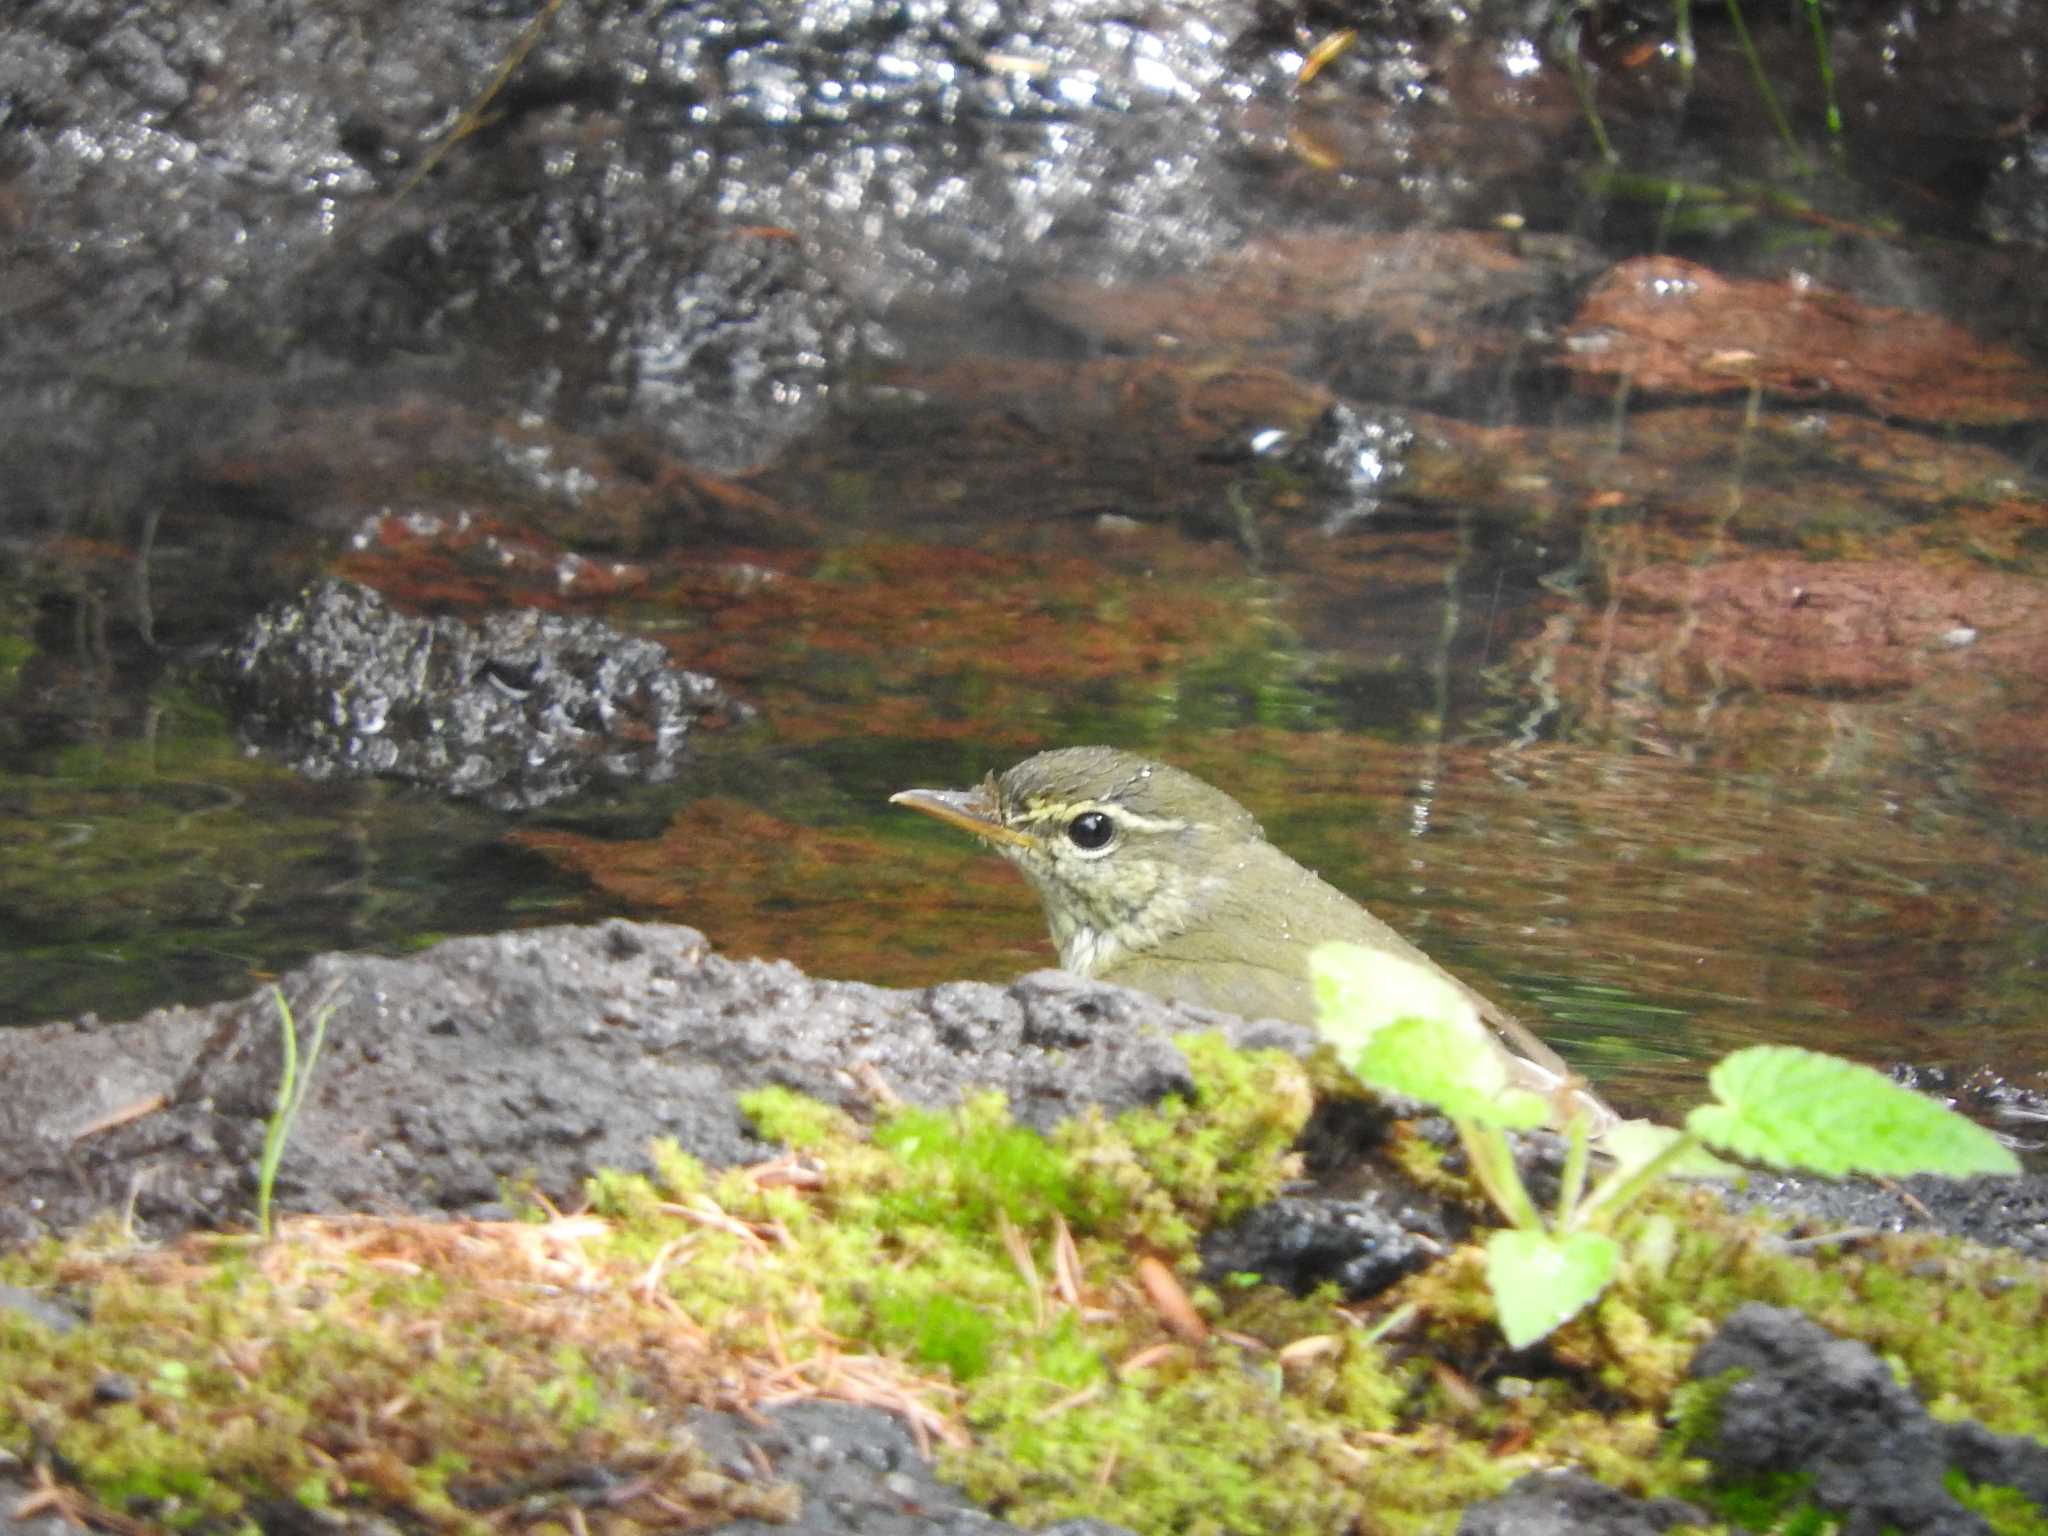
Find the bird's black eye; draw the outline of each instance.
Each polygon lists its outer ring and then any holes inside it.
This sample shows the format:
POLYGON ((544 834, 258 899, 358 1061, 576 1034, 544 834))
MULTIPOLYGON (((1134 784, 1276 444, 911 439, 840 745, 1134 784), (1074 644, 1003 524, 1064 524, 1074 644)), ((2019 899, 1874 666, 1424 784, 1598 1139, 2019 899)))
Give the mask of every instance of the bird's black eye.
POLYGON ((1091 851, 1098 850, 1108 845, 1115 836, 1115 824, 1109 816, 1099 811, 1088 811, 1077 816, 1067 825, 1066 834, 1070 842, 1080 849, 1091 851))

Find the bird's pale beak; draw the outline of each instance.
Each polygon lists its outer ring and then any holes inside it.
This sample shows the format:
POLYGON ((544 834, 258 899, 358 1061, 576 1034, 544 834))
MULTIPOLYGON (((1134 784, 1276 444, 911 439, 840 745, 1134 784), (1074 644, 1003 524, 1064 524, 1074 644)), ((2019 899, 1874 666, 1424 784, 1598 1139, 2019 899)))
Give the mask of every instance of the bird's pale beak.
POLYGON ((986 841, 1008 843, 1028 848, 1037 846, 1035 837, 1002 824, 992 785, 985 784, 969 790, 910 789, 891 795, 890 802, 908 807, 963 829, 986 841))

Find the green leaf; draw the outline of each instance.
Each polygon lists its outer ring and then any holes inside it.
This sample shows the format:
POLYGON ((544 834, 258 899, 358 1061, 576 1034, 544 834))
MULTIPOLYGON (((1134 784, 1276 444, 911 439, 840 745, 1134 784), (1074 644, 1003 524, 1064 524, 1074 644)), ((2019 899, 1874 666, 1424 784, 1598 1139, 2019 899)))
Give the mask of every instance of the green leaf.
POLYGON ((1933 1100, 1898 1085, 1868 1067, 1791 1046, 1757 1046, 1731 1053, 1711 1072, 1709 1084, 1719 1102, 1694 1108, 1687 1118, 1688 1130, 1720 1151, 1775 1167, 1806 1170, 1834 1177, 1853 1172, 1895 1177, 1924 1172, 1956 1177, 1974 1174, 2018 1174, 2019 1162, 1990 1132, 1933 1100))
POLYGON ((1487 1242, 1487 1278, 1505 1338, 1517 1350, 1539 1341, 1596 1299, 1611 1281, 1619 1264, 1620 1246, 1612 1237, 1588 1232, 1561 1234, 1504 1229, 1492 1233, 1487 1242))
POLYGON ((1509 1059, 1479 1017, 1469 997, 1440 973, 1403 957, 1348 944, 1326 943, 1311 951, 1310 970, 1318 1002, 1318 1028, 1350 1069, 1367 1085, 1424 1101, 1452 1117, 1505 1128, 1525 1128, 1544 1124, 1550 1107, 1540 1096, 1512 1087, 1509 1059))

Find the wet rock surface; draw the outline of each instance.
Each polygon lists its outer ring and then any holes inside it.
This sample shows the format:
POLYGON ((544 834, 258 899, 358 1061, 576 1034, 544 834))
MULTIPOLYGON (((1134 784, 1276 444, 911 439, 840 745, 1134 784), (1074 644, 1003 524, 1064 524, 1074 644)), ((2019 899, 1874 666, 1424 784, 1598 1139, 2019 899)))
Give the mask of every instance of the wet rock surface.
MULTIPOLYGON (((911 992, 811 979, 787 964, 724 959, 690 928, 618 923, 453 940, 410 960, 327 955, 280 983, 303 1029, 331 1005, 323 1053, 278 1183, 279 1203, 302 1210, 491 1212, 510 1181, 571 1204, 599 1167, 645 1168, 649 1140, 665 1135, 707 1162, 728 1165, 768 1157, 736 1106, 739 1092, 778 1083, 858 1113, 890 1091, 916 1103, 950 1103, 972 1088, 1001 1089, 1022 1121, 1041 1127, 1094 1103, 1115 1112, 1193 1087, 1171 1033, 1220 1025, 1248 1043, 1306 1045, 1303 1030, 1246 1024, 1049 972, 1002 987, 965 982, 911 992)), ((139 1229, 152 1236, 249 1221, 254 1175, 282 1064, 278 1013, 269 989, 206 1010, 166 1009, 120 1029, 87 1020, 0 1035, 0 1066, 15 1089, 0 1112, 0 1242, 70 1227, 133 1199, 139 1229)))
POLYGON ((1862 1232, 1900 1232, 1923 1227, 1930 1211, 1942 1231, 1988 1245, 2007 1247, 2034 1258, 2048 1258, 2048 1179, 2037 1174, 2019 1179, 1993 1178, 1954 1180, 1920 1176, 1879 1184, 1858 1180, 1836 1181, 1802 1176, 1754 1173, 1729 1197, 1732 1204, 1797 1215, 1811 1237, 1841 1234, 1850 1240, 1862 1232))
POLYGON ((712 678, 673 666, 660 645, 627 635, 599 621, 525 609, 491 615, 473 627, 449 616, 431 620, 401 615, 367 587, 330 580, 256 618, 240 642, 212 663, 247 737, 312 778, 385 775, 506 810, 533 809, 598 783, 661 782, 673 775, 689 729, 709 714, 741 712, 712 678))
POLYGON ((1672 1499, 1643 1500, 1631 1497, 1576 1471, 1534 1473, 1519 1480, 1505 1495, 1471 1507, 1460 1520, 1457 1536, 1575 1536, 1582 1532, 1600 1536, 1653 1536, 1679 1525, 1707 1525, 1707 1516, 1687 1503, 1672 1499))
POLYGON ((1230 1274, 1253 1272, 1304 1296, 1324 1284, 1333 1284, 1349 1299, 1374 1296, 1448 1249, 1458 1218, 1438 1205, 1417 1200, 1392 1206, 1380 1200, 1328 1200, 1284 1198, 1263 1205, 1229 1226, 1211 1233, 1201 1244, 1205 1278, 1212 1284, 1224 1283, 1230 1274))
MULTIPOLYGON (((508 1180, 570 1202, 599 1167, 644 1168, 649 1139, 669 1135, 690 1153, 721 1167, 769 1156, 736 1107, 739 1093, 777 1083, 861 1115, 890 1095, 942 1105, 978 1088, 1002 1091, 1019 1121, 1042 1129, 1091 1105, 1113 1113, 1193 1088, 1173 1033, 1220 1027, 1239 1045, 1308 1052, 1314 1040, 1299 1026, 1250 1022, 1045 970, 1003 986, 958 981, 911 992, 811 977, 786 962, 727 959, 692 928, 617 921, 451 940, 408 959, 329 953, 279 981, 303 1033, 315 1013, 331 1009, 323 1055, 278 1182, 280 1204, 309 1211, 494 1212, 508 1180)), ((276 1000, 268 987, 236 1002, 158 1011, 125 1026, 86 1019, 0 1033, 0 1069, 16 1090, 0 1103, 0 1243, 68 1229, 129 1201, 148 1236, 246 1224, 253 1210, 254 1171, 283 1063, 276 1000)), ((1381 1121, 1367 1114, 1308 1134, 1311 1162, 1335 1192, 1282 1201, 1216 1238, 1211 1265, 1298 1279, 1303 1289, 1339 1276, 1377 1286, 1460 1234, 1460 1215, 1400 1183, 1337 1188, 1381 1121)), ((2048 1179, 1911 1180, 1896 1188, 1753 1173, 1739 1199, 1829 1229, 1940 1230, 2037 1255, 2048 1251, 2048 1179)), ((1539 1198, 1556 1148, 1539 1136, 1524 1149, 1539 1198)))
POLYGON ((1378 511, 1386 497, 1397 494, 1406 468, 1405 460, 1415 441, 1415 431, 1402 416, 1388 411, 1368 416, 1339 401, 1328 407, 1286 457, 1290 467, 1314 484, 1327 526, 1333 530, 1378 511))
MULTIPOLYGON (((794 1522, 783 1524, 739 1520, 716 1528, 726 1536, 916 1536, 1008 1536, 1018 1528, 990 1517, 957 1491, 939 1482, 900 1420, 879 1409, 814 1401, 772 1410, 757 1424, 728 1413, 699 1413, 690 1426, 703 1449, 736 1477, 755 1474, 757 1455, 773 1475, 803 1490, 803 1506, 794 1522)), ((1068 1520, 1041 1529, 1045 1536, 1130 1536, 1124 1527, 1091 1520, 1068 1520)))
MULTIPOLYGON (((815 418, 840 365, 889 346, 874 317, 903 289, 934 290, 968 267, 1033 259, 1054 225, 1113 261, 1206 243, 1245 227, 1225 157, 1247 130, 1194 104, 1284 88, 1288 67, 1272 47, 1231 48, 1256 30, 1253 6, 1167 6, 1140 22, 1117 6, 842 5, 772 16, 740 4, 689 4, 656 14, 576 1, 555 8, 412 5, 364 17, 234 3, 199 11, 165 0, 88 0, 27 8, 7 23, 0 86, 21 192, 0 210, 16 232, 4 338, 49 367, 32 392, 56 439, 80 448, 89 431, 59 432, 62 422, 117 424, 134 391, 75 367, 76 358, 200 352, 265 365, 293 356, 369 368, 437 359, 474 392, 582 422, 634 418, 713 468, 758 464, 815 418)), ((157 415, 174 400, 136 377, 157 415)))
POLYGON ((1695 1358, 1690 1373, 1699 1380, 1740 1372, 1718 1402, 1715 1434, 1702 1447, 1720 1480, 1734 1481, 1789 1474, 1810 1479, 1812 1502, 1841 1522, 1845 1536, 1876 1536, 1887 1529, 1932 1536, 1966 1536, 1991 1529, 1981 1517, 1962 1508, 1943 1483, 1952 1466, 1974 1481, 2012 1488, 2048 1514, 2048 1445, 1992 1434, 1975 1424, 1939 1424, 1865 1344, 1838 1338, 1799 1312, 1752 1303, 1735 1312, 1695 1358))
MULTIPOLYGON (((82 469, 150 462, 353 370, 433 374, 448 393, 548 413, 566 425, 633 422, 707 468, 765 464, 819 416, 845 366, 890 353, 926 306, 1048 275, 1120 280, 1200 263, 1277 224, 1410 220, 1479 227, 1510 210, 1562 227, 1579 194, 1556 167, 1579 133, 1579 114, 1528 7, 1407 0, 1364 17, 1243 3, 1128 8, 1089 0, 835 4, 776 13, 722 0, 647 10, 593 3, 278 11, 253 0, 194 8, 169 0, 74 0, 16 8, 0 26, 0 110, 10 161, 0 212, 9 290, 0 336, 16 366, 0 389, 20 430, 0 450, 30 509, 58 515, 82 469), (1304 59, 1341 24, 1347 40, 1304 76, 1304 59)), ((1871 101, 1866 152, 1894 176, 1898 146, 1877 127, 1895 114, 1917 125, 1951 70, 1973 97, 1937 134, 1951 181, 1991 184, 1983 224, 2013 240, 2035 238, 2027 204, 2033 138, 2016 152, 2010 127, 2039 95, 2037 18, 1972 11, 1912 22, 1910 48, 1887 23, 1841 18, 1834 41, 1840 68, 1871 101)), ((1334 369, 1384 385, 1390 364, 1427 395, 1445 367, 1428 326, 1409 341, 1338 337, 1334 369)), ((1743 124, 1757 118, 1747 79, 1712 55, 1688 87, 1743 124)), ((1792 56, 1779 87, 1810 89, 1810 61, 1792 56)), ((1659 114, 1654 88, 1607 110, 1659 114)), ((1763 39, 1773 55, 1805 44, 1788 28, 1763 39)), ((2028 303, 2025 264, 2013 264, 2014 302, 2028 303)))

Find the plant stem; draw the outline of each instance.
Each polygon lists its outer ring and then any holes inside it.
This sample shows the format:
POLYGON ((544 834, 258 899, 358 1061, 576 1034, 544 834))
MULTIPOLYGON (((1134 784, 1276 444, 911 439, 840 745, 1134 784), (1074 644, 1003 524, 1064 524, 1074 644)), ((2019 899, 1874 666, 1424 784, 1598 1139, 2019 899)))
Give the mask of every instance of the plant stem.
POLYGON ((1377 1344, 1388 1335, 1405 1325, 1421 1310, 1418 1303, 1408 1302, 1397 1307, 1363 1335, 1363 1343, 1368 1346, 1377 1344))
POLYGON ((1789 122, 1771 86, 1743 17, 1739 0, 1728 0, 1728 12, 1757 91, 1782 141, 1799 162, 1801 170, 1810 169, 1799 149, 1789 122))
POLYGON ((1702 1144, 1689 1131, 1677 1136, 1659 1152, 1632 1170, 1616 1170, 1598 1184, 1574 1214, 1573 1225, 1581 1229, 1607 1225, 1670 1167, 1702 1144))
POLYGON ((1590 1137, 1586 1117, 1582 1114, 1573 1114, 1567 1122, 1567 1152, 1561 1176, 1554 1222, 1556 1230, 1561 1232, 1569 1229, 1584 1191, 1589 1160, 1590 1137))
POLYGON ((1818 0, 1806 0, 1805 7, 1814 36, 1818 68, 1823 85, 1826 105, 1826 125, 1832 139, 1839 140, 1844 132, 1837 98, 1830 51, 1818 0))
POLYGON ((260 1238, 267 1242, 272 1235, 271 1204, 276 1173, 292 1127, 304 1103, 332 1010, 327 1003, 339 986, 338 982, 316 1005, 303 1069, 299 1066, 297 1029, 291 1009, 280 988, 272 988, 280 1019, 282 1055, 279 1083, 272 1115, 267 1123, 258 1172, 257 1219, 260 1238))
POLYGON ((1476 1180, 1491 1201, 1513 1226, 1525 1231, 1542 1232, 1546 1228, 1522 1180, 1505 1133, 1495 1127, 1453 1119, 1476 1180))
POLYGON ((1567 71, 1601 157, 1608 164, 1618 163, 1620 158, 1608 137, 1594 97, 1591 79, 1578 49, 1578 27, 1562 25, 1559 29, 1567 71))

